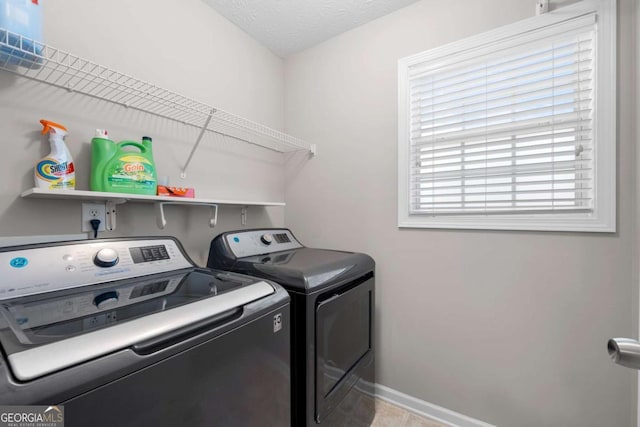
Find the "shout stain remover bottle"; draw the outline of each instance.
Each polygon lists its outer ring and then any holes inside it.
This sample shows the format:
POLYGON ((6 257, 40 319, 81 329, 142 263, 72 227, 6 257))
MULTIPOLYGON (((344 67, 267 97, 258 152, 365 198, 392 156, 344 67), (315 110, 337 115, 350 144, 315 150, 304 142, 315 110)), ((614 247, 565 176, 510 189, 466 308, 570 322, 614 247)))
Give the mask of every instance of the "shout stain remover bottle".
POLYGON ((55 190, 62 189, 75 189, 75 170, 72 157, 67 147, 64 142, 64 138, 67 134, 67 129, 62 125, 46 120, 39 120, 43 126, 42 135, 49 133, 49 140, 51 147, 51 151, 49 155, 38 162, 35 168, 35 187, 55 190))

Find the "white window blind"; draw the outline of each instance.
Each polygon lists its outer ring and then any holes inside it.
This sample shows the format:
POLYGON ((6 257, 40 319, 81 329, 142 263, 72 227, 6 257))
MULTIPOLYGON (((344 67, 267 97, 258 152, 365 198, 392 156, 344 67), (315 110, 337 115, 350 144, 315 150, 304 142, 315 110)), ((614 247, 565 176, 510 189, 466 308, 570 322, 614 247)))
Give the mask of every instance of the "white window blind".
POLYGON ((594 124, 593 120, 596 17, 592 14, 555 25, 537 34, 527 34, 504 43, 494 43, 482 49, 415 63, 407 67, 409 162, 409 214, 437 215, 545 212, 592 211, 594 198, 594 124))

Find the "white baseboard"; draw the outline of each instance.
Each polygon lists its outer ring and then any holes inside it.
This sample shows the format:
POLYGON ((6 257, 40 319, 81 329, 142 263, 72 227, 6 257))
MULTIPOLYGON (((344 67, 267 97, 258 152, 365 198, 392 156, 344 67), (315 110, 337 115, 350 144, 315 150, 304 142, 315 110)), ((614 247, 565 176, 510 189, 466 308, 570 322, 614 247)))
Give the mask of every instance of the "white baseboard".
POLYGON ((375 384, 374 389, 374 393, 377 398, 415 413, 453 427, 495 427, 495 426, 425 401, 416 398, 385 386, 379 384, 375 384))

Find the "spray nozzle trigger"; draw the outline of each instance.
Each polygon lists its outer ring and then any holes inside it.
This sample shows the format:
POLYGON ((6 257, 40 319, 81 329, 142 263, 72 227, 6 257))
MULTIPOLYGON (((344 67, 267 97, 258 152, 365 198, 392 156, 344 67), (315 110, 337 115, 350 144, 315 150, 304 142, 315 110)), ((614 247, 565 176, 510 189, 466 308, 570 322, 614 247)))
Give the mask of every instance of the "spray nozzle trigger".
POLYGON ((47 120, 42 119, 40 122, 43 126, 43 128, 41 132, 43 135, 47 133, 52 132, 58 134, 66 135, 68 131, 67 130, 63 125, 47 120))

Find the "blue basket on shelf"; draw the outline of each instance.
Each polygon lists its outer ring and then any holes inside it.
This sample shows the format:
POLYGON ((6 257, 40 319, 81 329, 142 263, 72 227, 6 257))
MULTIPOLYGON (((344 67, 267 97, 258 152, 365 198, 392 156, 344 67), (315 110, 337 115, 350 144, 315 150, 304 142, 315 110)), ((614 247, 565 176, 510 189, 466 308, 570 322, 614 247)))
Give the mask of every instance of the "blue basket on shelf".
POLYGON ((0 66, 13 65, 31 68, 38 68, 42 62, 42 7, 37 0, 0 0, 0 66))

